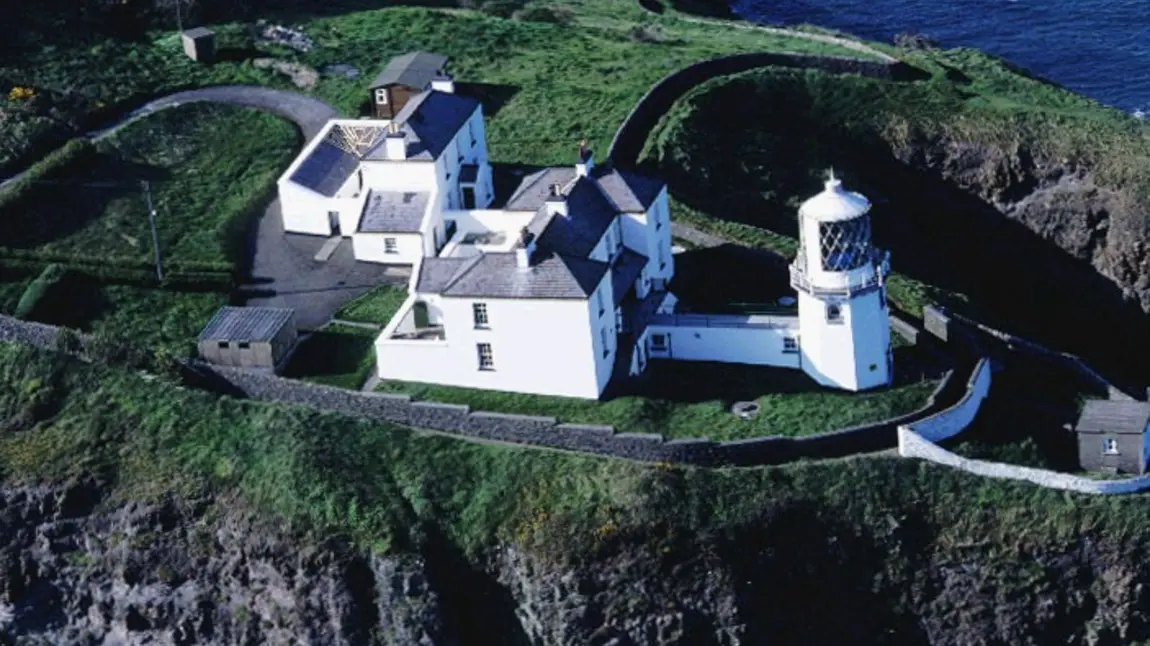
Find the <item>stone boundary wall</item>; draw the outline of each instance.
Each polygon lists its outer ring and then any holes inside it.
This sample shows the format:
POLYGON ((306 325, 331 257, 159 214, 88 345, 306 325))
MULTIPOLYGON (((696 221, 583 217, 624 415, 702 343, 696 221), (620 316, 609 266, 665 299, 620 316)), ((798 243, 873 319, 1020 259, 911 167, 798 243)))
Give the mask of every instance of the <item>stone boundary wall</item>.
POLYGON ((1012 350, 1019 351, 1038 357, 1067 365, 1084 378, 1108 393, 1108 398, 1114 400, 1133 400, 1138 399, 1116 386, 1092 368, 1079 356, 1069 353, 1056 351, 1031 341, 991 327, 962 315, 944 310, 945 315, 956 321, 988 336, 1004 343, 1012 350))
MULTIPOLYGON (((230 396, 268 402, 287 403, 449 434, 461 438, 512 443, 642 461, 675 463, 702 466, 748 466, 784 463, 799 459, 825 459, 893 448, 897 445, 897 426, 910 423, 942 409, 960 395, 961 380, 949 371, 921 409, 893 419, 807 437, 767 436, 745 440, 721 442, 702 439, 665 439, 662 435, 618 432, 610 426, 559 423, 555 418, 472 411, 468 406, 416 401, 405 395, 354 391, 280 377, 270 373, 212 365, 196 360, 184 360, 186 385, 230 396)), ((0 315, 0 341, 22 342, 55 352, 60 328, 0 315)), ((76 335, 82 346, 92 339, 87 335, 76 335)), ((85 359, 82 348, 77 356, 85 359)))
POLYGON ((746 440, 719 442, 703 439, 667 439, 658 434, 617 432, 611 425, 560 424, 556 418, 474 411, 469 406, 412 400, 406 395, 354 391, 283 378, 267 373, 189 361, 188 385, 239 398, 295 404, 472 439, 519 444, 648 462, 663 462, 701 466, 749 466, 784 463, 803 458, 824 459, 894 448, 898 442, 896 428, 942 408, 949 394, 954 397, 952 372, 946 375, 923 408, 897 418, 808 437, 768 436, 746 440))
POLYGON ((839 74, 857 74, 876 78, 893 79, 902 78, 910 68, 903 63, 894 59, 883 61, 838 56, 771 52, 756 52, 730 55, 696 63, 669 74, 649 89, 633 108, 616 132, 607 154, 607 159, 620 168, 634 168, 650 133, 678 99, 695 87, 713 78, 742 72, 761 67, 776 66, 819 70, 839 74))

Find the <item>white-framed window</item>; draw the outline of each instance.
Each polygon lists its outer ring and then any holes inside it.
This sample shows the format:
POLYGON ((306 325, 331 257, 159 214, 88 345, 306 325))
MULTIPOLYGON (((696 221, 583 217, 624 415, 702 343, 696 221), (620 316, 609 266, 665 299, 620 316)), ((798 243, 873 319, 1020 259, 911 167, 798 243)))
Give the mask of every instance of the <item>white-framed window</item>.
POLYGON ((603 296, 602 291, 596 291, 596 297, 599 317, 603 315, 605 311, 604 299, 603 296))
POLYGON ((651 343, 651 351, 666 351, 667 347, 667 339, 665 334, 652 334, 650 339, 651 343))
POLYGON ((384 252, 387 254, 398 254, 397 239, 393 237, 384 237, 384 252))
POLYGON ((828 323, 843 323, 841 305, 836 303, 828 303, 826 306, 826 319, 828 323))
POLYGON ((477 343, 478 369, 482 371, 494 371, 494 365, 492 347, 490 343, 477 343))
POLYGON ((473 316, 474 326, 477 328, 485 328, 489 327, 489 320, 487 307, 486 303, 473 303, 473 316))
POLYGON ((783 353, 796 353, 798 349, 797 339, 793 337, 783 337, 783 353))
POLYGON ((603 350, 603 357, 607 357, 610 351, 609 342, 609 337, 607 328, 601 328, 601 339, 603 350))
POLYGON ((1111 438, 1107 438, 1103 440, 1102 453, 1106 455, 1117 455, 1119 452, 1117 439, 1111 438))
POLYGON ((388 94, 386 88, 380 88, 375 90, 375 100, 378 105, 387 105, 388 101, 388 94))

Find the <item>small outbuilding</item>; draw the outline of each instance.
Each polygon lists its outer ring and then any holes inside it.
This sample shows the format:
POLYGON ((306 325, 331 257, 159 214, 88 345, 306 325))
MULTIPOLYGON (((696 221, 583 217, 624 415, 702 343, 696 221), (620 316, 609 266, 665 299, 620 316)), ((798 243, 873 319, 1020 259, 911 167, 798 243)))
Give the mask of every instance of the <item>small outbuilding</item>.
POLYGON ((370 86, 371 96, 371 116, 380 119, 393 119, 403 108, 412 97, 430 88, 454 93, 454 82, 446 70, 448 58, 443 55, 425 52, 411 52, 391 59, 385 68, 373 81, 370 86))
POLYGON ((298 337, 294 310, 283 308, 225 306, 218 310, 200 334, 198 340, 199 354, 204 360, 215 364, 228 366, 262 368, 276 370, 283 365, 298 337))
POLYGON ((1084 470, 1117 473, 1144 474, 1146 470, 1148 448, 1147 434, 1150 423, 1150 402, 1114 400, 1091 400, 1086 402, 1076 426, 1080 465, 1084 470))
POLYGON ((213 60, 216 52, 215 35, 213 31, 204 27, 198 27, 182 32, 181 36, 184 52, 190 58, 199 62, 208 62, 213 60))

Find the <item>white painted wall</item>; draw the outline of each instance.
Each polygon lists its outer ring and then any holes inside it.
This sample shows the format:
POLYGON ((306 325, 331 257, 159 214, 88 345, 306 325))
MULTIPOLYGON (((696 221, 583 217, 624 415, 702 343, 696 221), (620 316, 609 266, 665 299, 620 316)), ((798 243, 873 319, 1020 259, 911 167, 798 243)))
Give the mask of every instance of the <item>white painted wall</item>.
POLYGON ((355 231, 367 194, 345 198, 328 198, 289 181, 282 181, 279 185, 279 196, 285 232, 319 235, 332 235, 332 229, 330 225, 329 212, 333 211, 337 212, 342 234, 346 236, 355 231))
POLYGON ((710 361, 795 368, 799 368, 800 356, 799 352, 785 352, 783 338, 789 336, 797 339, 798 333, 794 327, 780 327, 776 328, 756 327, 750 328, 690 327, 650 325, 646 333, 648 350, 651 357, 690 361, 710 361), (649 338, 653 334, 667 334, 669 353, 661 354, 651 350, 649 338))
MULTIPOLYGON (((981 359, 967 383, 968 392, 957 404, 926 418, 905 427, 931 442, 938 442, 954 436, 967 428, 974 419, 989 391, 991 383, 991 372, 989 359, 981 359)), ((900 455, 903 450, 900 442, 900 455)))
POLYGON ((612 283, 609 271, 587 301, 586 306, 589 327, 593 334, 594 372, 599 394, 605 388, 610 379, 614 365, 618 343, 618 332, 616 312, 613 299, 612 283), (598 299, 600 294, 604 304, 603 314, 599 315, 598 299), (606 346, 603 342, 604 338, 603 330, 606 331, 606 346))
POLYGON ((452 210, 444 213, 444 218, 448 220, 456 220, 459 232, 478 232, 501 231, 506 232, 510 239, 514 239, 519 233, 531 220, 535 214, 531 212, 516 212, 497 210, 479 209, 475 210, 452 210))
POLYGON ((889 317, 877 291, 838 300, 815 297, 801 290, 797 294, 801 338, 802 367, 812 378, 823 385, 851 390, 865 389, 889 383, 890 375, 886 358, 886 352, 890 343, 889 317), (840 304, 842 323, 828 323, 826 313, 828 301, 840 304), (869 370, 873 363, 875 371, 869 370))
POLYGON ((391 264, 413 264, 419 259, 424 257, 424 245, 423 236, 418 234, 362 233, 356 233, 352 236, 353 252, 356 259, 361 261, 391 264), (394 254, 385 253, 385 238, 396 238, 398 253, 394 254))
POLYGON ((588 302, 579 300, 503 299, 478 299, 488 305, 489 329, 476 329, 473 324, 472 305, 477 299, 442 297, 439 302, 446 333, 446 341, 390 341, 386 329, 376 342, 379 376, 384 379, 426 382, 465 387, 596 399, 602 390, 597 367, 603 358, 597 355, 588 302), (477 343, 491 343, 495 370, 479 371, 477 343))

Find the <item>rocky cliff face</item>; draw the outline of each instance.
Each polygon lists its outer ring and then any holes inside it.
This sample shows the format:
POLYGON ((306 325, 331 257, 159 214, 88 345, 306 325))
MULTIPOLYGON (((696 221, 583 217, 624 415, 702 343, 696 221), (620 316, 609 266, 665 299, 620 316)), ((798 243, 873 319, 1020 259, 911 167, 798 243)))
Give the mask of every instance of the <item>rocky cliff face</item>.
POLYGON ((760 644, 1044 645, 1054 643, 1126 645, 1150 638, 1145 614, 1150 569, 1128 546, 1089 539, 1026 550, 983 543, 941 546, 914 517, 903 516, 864 536, 841 527, 817 513, 786 509, 759 528, 731 540, 663 542, 625 541, 591 561, 562 563, 506 547, 493 555, 486 572, 466 573, 430 558, 373 556, 332 541, 320 542, 290 533, 237 501, 163 499, 156 503, 112 503, 90 485, 0 489, 0 644, 288 644, 430 646, 509 644, 624 646, 730 646, 760 644))

